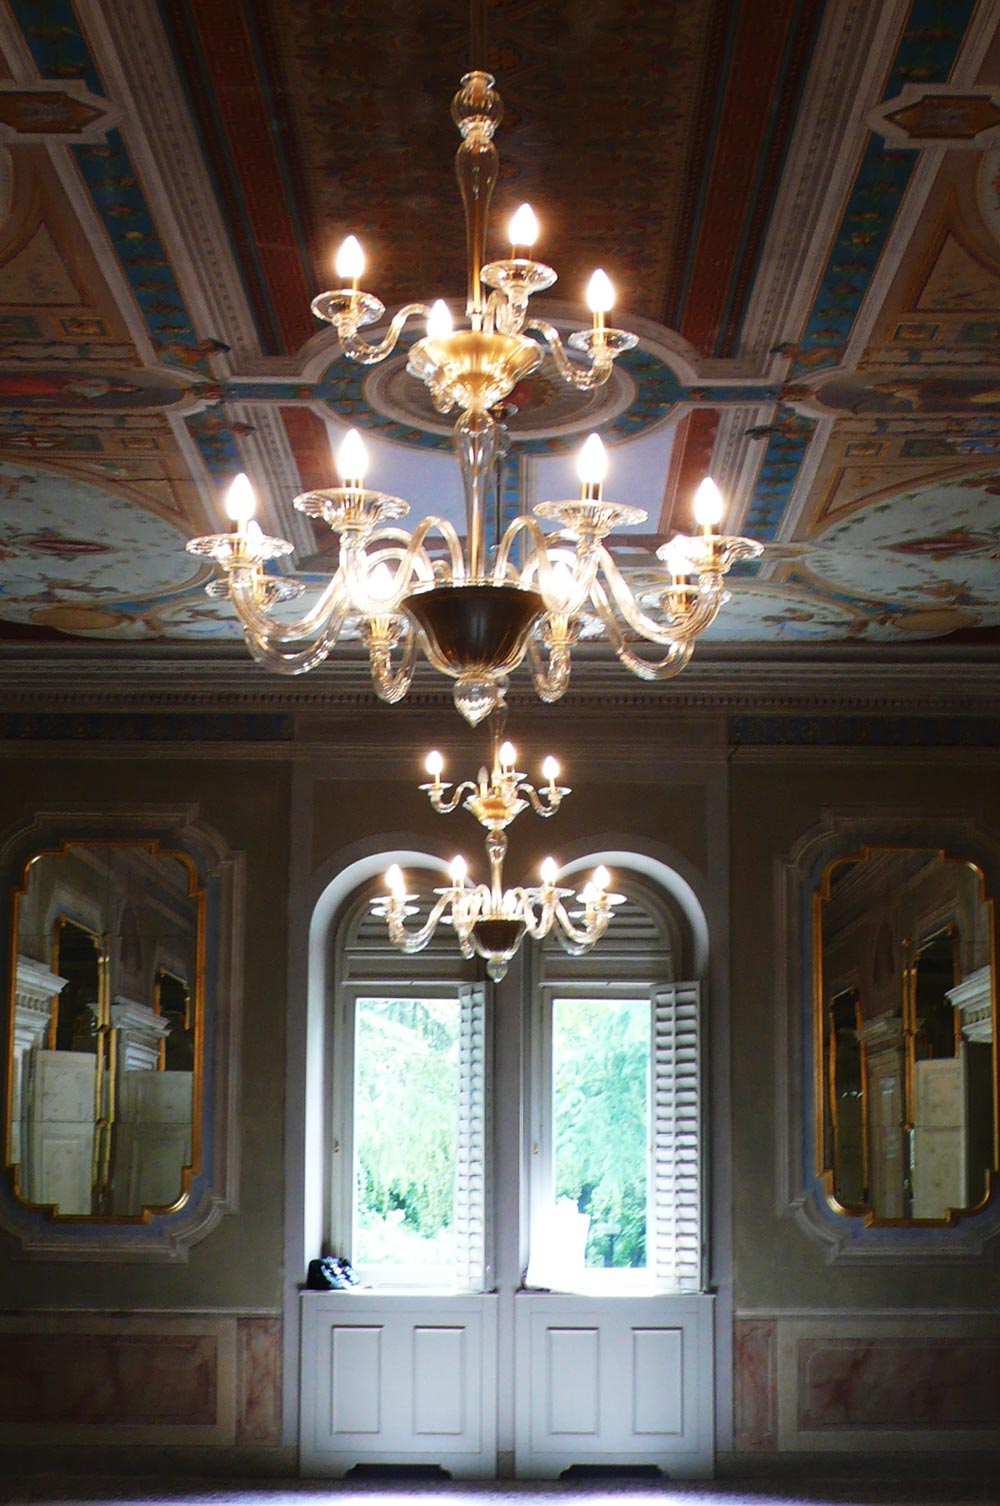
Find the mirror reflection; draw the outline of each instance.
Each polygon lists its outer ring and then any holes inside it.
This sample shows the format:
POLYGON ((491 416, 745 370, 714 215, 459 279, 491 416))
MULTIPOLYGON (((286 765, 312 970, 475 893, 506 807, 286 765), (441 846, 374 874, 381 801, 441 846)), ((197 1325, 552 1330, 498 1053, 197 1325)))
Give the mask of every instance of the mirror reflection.
POLYGON ((984 1205, 999 1163, 992 899, 987 898, 983 873, 974 865, 934 849, 866 848, 827 867, 816 902, 816 1092, 819 1169, 832 1199, 843 1211, 881 1222, 944 1221, 984 1205))
POLYGON ((14 898, 13 927, 17 941, 8 1060, 7 1161, 20 1199, 49 1209, 54 1217, 117 1218, 176 1206, 185 1198, 198 1151, 197 1088, 200 1079, 203 900, 191 862, 182 854, 160 850, 155 842, 68 843, 59 850, 39 853, 26 865, 23 883, 14 898))

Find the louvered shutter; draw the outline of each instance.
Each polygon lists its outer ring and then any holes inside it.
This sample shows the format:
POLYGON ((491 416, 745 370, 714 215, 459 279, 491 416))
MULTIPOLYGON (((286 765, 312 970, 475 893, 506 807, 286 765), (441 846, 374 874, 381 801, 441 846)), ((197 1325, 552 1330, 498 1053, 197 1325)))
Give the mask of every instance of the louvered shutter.
POLYGON ((685 1293, 703 1290, 702 1274, 701 1057, 701 988, 696 982, 655 987, 653 994, 653 1167, 650 1215, 657 1282, 665 1288, 685 1293))
POLYGON ((462 985, 458 987, 460 1005, 458 1118, 455 1202, 456 1250, 456 1283, 462 1290, 482 1290, 485 1284, 487 1251, 486 1152, 488 1141, 488 1099, 486 1065, 486 1014, 484 985, 462 985))

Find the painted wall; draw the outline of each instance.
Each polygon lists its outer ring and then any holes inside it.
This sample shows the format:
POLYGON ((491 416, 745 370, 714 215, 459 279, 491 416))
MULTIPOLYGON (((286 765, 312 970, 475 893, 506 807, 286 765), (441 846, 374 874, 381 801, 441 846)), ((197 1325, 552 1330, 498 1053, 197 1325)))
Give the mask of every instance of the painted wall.
MULTIPOLYGON (((780 1100, 781 991, 777 867, 828 808, 843 811, 948 810, 1000 836, 1000 796, 985 767, 993 753, 862 752, 767 746, 733 752, 724 716, 610 708, 599 721, 583 713, 512 715, 509 732, 532 772, 550 750, 562 758, 573 793, 552 823, 523 818, 511 837, 510 873, 527 876, 548 851, 571 859, 607 842, 654 852, 675 863, 703 897, 712 930, 710 1132, 713 1149, 712 1266, 719 1295, 718 1434, 722 1453, 906 1447, 997 1447, 999 1326, 1000 1279, 995 1254, 951 1260, 946 1252, 896 1263, 836 1260, 788 1211, 779 1181, 786 1107, 780 1100)), ((241 1202, 182 1263, 153 1265, 29 1259, 0 1234, 0 1447, 12 1460, 39 1459, 38 1446, 113 1443, 116 1458, 155 1448, 167 1467, 290 1469, 294 1465, 296 1336, 289 1329, 300 1272, 286 1268, 284 1135, 301 1108, 285 1101, 285 1018, 303 978, 289 944, 308 919, 295 911, 341 860, 404 833, 443 855, 477 851, 478 830, 468 816, 438 817, 417 790, 423 752, 441 735, 451 776, 472 775, 483 757, 483 739, 440 717, 377 710, 333 712, 299 728, 299 743, 116 747, 7 745, 0 796, 0 830, 47 806, 197 802, 202 818, 246 857, 245 971, 240 1040, 241 1202), (30 1388, 2 1377, 30 1377, 30 1388)))

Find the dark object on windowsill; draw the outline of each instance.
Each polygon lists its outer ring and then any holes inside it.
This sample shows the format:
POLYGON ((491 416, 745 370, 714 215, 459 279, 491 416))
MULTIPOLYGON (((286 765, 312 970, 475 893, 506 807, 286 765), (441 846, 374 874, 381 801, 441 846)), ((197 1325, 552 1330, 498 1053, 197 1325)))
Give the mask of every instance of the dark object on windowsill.
POLYGON ((306 1289, 323 1291, 351 1289, 360 1285, 359 1279, 354 1273, 349 1261, 339 1256, 326 1256, 310 1261, 307 1274, 306 1289))

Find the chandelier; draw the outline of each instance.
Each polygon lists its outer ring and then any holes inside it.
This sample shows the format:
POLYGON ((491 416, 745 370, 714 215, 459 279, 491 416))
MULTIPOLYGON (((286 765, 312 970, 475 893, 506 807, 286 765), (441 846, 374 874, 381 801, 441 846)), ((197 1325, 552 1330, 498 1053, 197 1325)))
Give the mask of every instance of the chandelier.
POLYGON ((449 867, 450 884, 434 891, 436 899, 426 921, 418 930, 408 930, 406 922, 419 913, 418 894, 407 893, 405 876, 398 865, 392 865, 384 875, 389 893, 372 902, 372 913, 386 920, 390 940, 408 955, 424 949, 441 923, 454 926, 463 957, 484 957, 490 978, 500 981, 526 934, 540 940, 554 930, 568 953, 577 956, 590 949, 605 933, 615 906, 625 903, 624 896, 609 892, 610 874, 602 864, 575 897, 580 908, 569 913, 565 904, 575 890, 558 886, 558 866, 551 856, 541 863, 539 886, 503 888, 503 863, 507 850, 506 828, 528 807, 544 818, 553 816, 570 789, 557 783, 560 771, 555 758, 546 757, 541 768, 545 784, 536 789, 516 767, 517 753, 510 742, 500 742, 498 725, 494 733, 492 768, 481 767, 476 780, 466 780, 454 787, 440 779, 445 765, 440 752, 432 751, 425 760, 430 782, 421 785, 436 812, 449 815, 461 804, 485 828, 490 883, 472 884, 465 859, 458 855, 449 867))
POLYGON ((569 686, 571 650, 585 626, 598 625, 626 667, 645 680, 663 680, 684 669, 695 643, 728 598, 723 579, 733 563, 759 555, 759 543, 715 532, 723 514, 722 497, 709 479, 702 483, 695 508, 700 534, 675 537, 655 551, 663 567, 637 597, 602 542, 617 527, 644 522, 645 511, 604 499, 605 457, 598 436, 590 436, 580 457, 580 497, 542 503, 510 524, 491 553, 487 543, 487 492, 500 449, 498 413, 518 382, 550 355, 563 382, 585 392, 608 382, 616 356, 636 345, 637 337, 606 322, 615 294, 604 271, 595 271, 587 290, 593 325, 563 339, 552 324, 532 314, 528 301, 555 282, 557 273, 531 255, 538 225, 526 205, 510 221, 510 256, 485 262, 487 216, 499 165, 493 137, 503 112, 492 74, 475 69, 464 76, 451 108, 462 138, 455 163, 465 211, 468 279, 465 328, 455 328, 446 304, 407 303, 394 314, 380 340, 370 343, 360 331, 384 323, 384 303, 360 286, 366 260, 354 236, 343 242, 335 265, 342 285, 315 298, 312 311, 335 328, 345 357, 368 366, 393 353, 408 320, 423 322, 425 332, 408 350, 407 371, 425 384, 437 412, 455 413, 454 446, 463 480, 466 520, 464 544, 448 519, 430 515, 409 533, 394 525, 410 510, 405 501, 365 487, 365 451, 353 430, 337 456, 341 485, 296 496, 294 507, 327 524, 339 538, 339 565, 316 603, 295 620, 272 610, 301 591, 298 583, 274 573, 274 562, 293 551, 290 542, 265 535, 253 519, 254 495, 246 477, 237 477, 226 501, 233 532, 191 539, 187 550, 212 559, 223 572, 207 589, 232 601, 251 654, 268 669, 294 674, 308 671, 325 659, 346 629, 358 627, 368 650, 374 689, 383 700, 396 703, 409 690, 418 644, 433 667, 454 680, 454 703, 473 726, 502 702, 507 677, 526 657, 540 699, 556 702, 569 686), (652 658, 635 650, 636 641, 652 646, 652 658))

